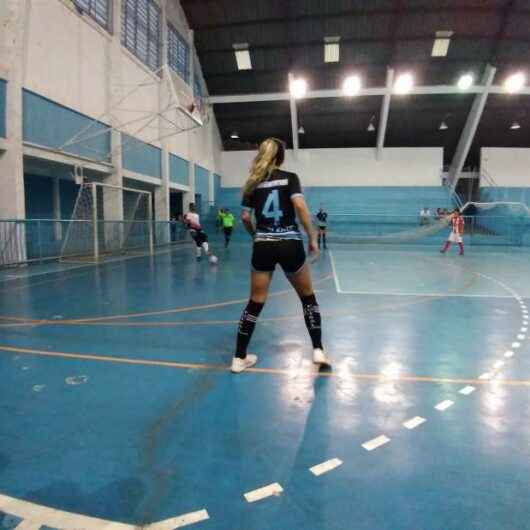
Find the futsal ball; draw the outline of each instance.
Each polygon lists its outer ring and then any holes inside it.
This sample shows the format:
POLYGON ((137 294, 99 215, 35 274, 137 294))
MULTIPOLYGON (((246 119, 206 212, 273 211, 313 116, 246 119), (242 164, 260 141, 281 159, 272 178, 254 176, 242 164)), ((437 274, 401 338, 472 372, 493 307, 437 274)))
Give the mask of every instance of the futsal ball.
POLYGON ((218 259, 215 255, 211 255, 209 259, 209 262, 212 264, 216 264, 218 263, 218 259))

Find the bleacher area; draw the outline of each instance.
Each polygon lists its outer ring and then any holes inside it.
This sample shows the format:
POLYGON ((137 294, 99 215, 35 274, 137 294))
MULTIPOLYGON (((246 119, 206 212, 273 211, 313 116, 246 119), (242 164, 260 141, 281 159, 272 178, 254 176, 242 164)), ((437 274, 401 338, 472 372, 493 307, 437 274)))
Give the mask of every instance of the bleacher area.
MULTIPOLYGON (((447 190, 442 187, 421 187, 305 187, 304 193, 311 212, 316 212, 321 204, 327 210, 330 215, 346 214, 365 215, 410 216, 417 220, 419 210, 423 207, 429 207, 433 212, 438 208, 452 208, 453 204, 447 190)), ((241 190, 237 188, 221 188, 217 202, 220 207, 227 207, 235 211, 239 211, 241 200, 241 190)))

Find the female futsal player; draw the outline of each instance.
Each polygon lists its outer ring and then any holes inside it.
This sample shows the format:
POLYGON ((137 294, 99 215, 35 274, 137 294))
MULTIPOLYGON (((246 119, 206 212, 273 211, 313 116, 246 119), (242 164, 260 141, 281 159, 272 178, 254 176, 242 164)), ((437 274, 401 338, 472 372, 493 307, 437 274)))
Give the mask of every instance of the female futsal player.
POLYGON ((259 316, 266 301, 275 266, 279 264, 299 296, 302 304, 305 321, 313 346, 313 362, 330 368, 331 364, 323 349, 321 337, 321 317, 319 307, 313 290, 311 277, 301 236, 297 223, 297 216, 309 238, 309 252, 318 255, 318 247, 317 238, 311 222, 311 217, 303 196, 299 179, 297 175, 279 169, 284 160, 285 147, 282 141, 271 137, 262 143, 251 168, 250 174, 243 188, 242 212, 241 217, 246 229, 254 239, 253 246, 250 299, 241 316, 238 330, 236 351, 231 368, 232 372, 239 373, 257 363, 257 355, 247 354, 247 348, 259 316), (256 226, 252 223, 251 210, 255 210, 256 226))
POLYGON ((202 250, 204 249, 206 255, 210 254, 207 234, 204 232, 200 223, 200 217, 196 210, 195 206, 192 202, 189 206, 189 212, 185 214, 183 219, 184 223, 196 245, 196 255, 197 261, 200 261, 202 256, 202 250))
POLYGON ((444 253, 451 248, 451 243, 456 242, 459 247, 459 251, 458 255, 462 256, 464 253, 463 237, 465 223, 464 219, 461 215, 459 210, 456 207, 451 216, 451 221, 452 229, 448 239, 443 247, 439 252, 444 253))
POLYGON ((327 249, 326 241, 327 221, 328 215, 326 211, 321 206, 316 216, 318 228, 318 244, 319 250, 321 247, 321 241, 323 244, 323 249, 327 249))

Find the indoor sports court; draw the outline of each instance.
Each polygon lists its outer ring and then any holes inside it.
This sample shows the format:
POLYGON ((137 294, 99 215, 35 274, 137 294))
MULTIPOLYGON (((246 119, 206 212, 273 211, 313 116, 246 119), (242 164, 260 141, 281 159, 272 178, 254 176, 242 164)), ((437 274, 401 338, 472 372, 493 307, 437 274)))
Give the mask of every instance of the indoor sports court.
POLYGON ((530 477, 530 118, 530 4, 524 1, 294 1, 255 3, 230 0, 7 0, 0 19, 0 143, 0 530, 194 529, 237 530, 530 530, 530 506, 526 494, 530 477))

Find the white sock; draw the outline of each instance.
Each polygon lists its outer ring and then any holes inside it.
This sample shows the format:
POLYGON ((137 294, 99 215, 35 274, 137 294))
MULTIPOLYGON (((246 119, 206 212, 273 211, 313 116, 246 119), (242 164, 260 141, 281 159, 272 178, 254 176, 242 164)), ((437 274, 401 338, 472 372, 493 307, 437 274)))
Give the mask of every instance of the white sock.
POLYGON ((202 251, 201 247, 196 247, 196 257, 201 257, 202 253, 202 251))
POLYGON ((202 247, 205 251, 206 254, 208 254, 209 250, 209 246, 208 242, 204 242, 203 244, 202 242, 202 247))

